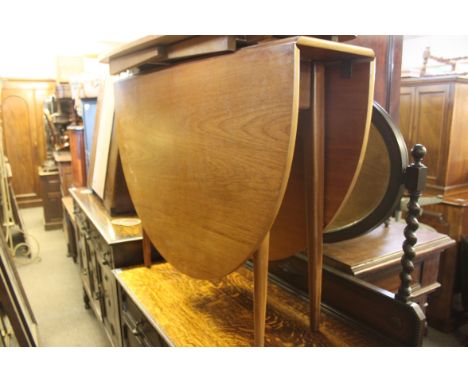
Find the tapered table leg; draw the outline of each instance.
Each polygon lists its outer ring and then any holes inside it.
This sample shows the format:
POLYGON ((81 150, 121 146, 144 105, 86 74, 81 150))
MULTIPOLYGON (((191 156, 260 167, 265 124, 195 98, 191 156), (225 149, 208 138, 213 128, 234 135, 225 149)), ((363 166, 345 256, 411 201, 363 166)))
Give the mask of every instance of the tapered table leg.
POLYGON ((310 325, 312 331, 318 331, 320 322, 321 287, 322 283, 322 275, 324 204, 324 105, 325 87, 324 78, 325 72, 323 64, 313 64, 312 68, 313 78, 311 92, 311 110, 312 114, 311 125, 306 127, 304 143, 305 188, 307 232, 308 266, 310 308, 310 325))
POLYGON ((152 264, 151 249, 151 242, 145 231, 143 229, 143 242, 142 240, 143 257, 144 265, 149 268, 150 268, 152 264))
POLYGON ((268 269, 269 247, 269 240, 270 234, 268 233, 262 242, 259 248, 254 254, 253 258, 254 268, 254 346, 264 346, 265 328, 267 297, 268 269))

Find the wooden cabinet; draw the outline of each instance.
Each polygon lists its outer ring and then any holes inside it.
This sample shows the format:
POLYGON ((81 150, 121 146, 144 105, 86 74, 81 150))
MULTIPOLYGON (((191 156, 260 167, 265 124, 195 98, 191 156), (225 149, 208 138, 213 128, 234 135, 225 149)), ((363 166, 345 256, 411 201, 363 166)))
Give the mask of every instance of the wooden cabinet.
MULTIPOLYGON (((198 346, 239 347, 252 346, 254 337, 253 328, 253 309, 252 298, 253 278, 252 271, 246 267, 242 267, 225 277, 217 284, 207 280, 194 279, 179 272, 168 263, 156 263, 151 268, 137 267, 113 270, 118 283, 120 299, 123 346, 198 346)), ((386 338, 366 329, 326 306, 322 310, 322 324, 319 332, 311 332, 308 319, 308 305, 306 299, 270 279, 268 286, 268 301, 265 346, 381 346, 390 344, 386 338)))
POLYGON ((112 273, 112 269, 141 264, 143 263, 141 224, 134 227, 117 226, 107 213, 102 203, 88 188, 73 188, 69 191, 73 199, 76 230, 77 251, 84 293, 85 304, 93 310, 96 316, 102 323, 112 345, 121 347, 122 341, 119 304, 118 300, 116 280, 112 273))
POLYGON ((158 332, 141 311, 136 304, 123 288, 118 288, 120 296, 122 335, 122 345, 125 347, 163 347, 168 346, 158 332))
POLYGON ((434 227, 457 241, 457 246, 449 250, 441 260, 439 274, 440 289, 431 296, 427 313, 429 323, 440 330, 449 331, 456 327, 455 317, 453 313, 454 288, 456 279, 459 250, 459 243, 463 235, 468 235, 468 79, 454 76, 402 79, 400 115, 400 128, 409 147, 416 143, 423 143, 428 150, 424 160, 428 168, 426 194, 435 194, 443 196, 442 204, 425 206, 420 221, 434 227))
POLYGON ((67 257, 71 257, 76 264, 77 261, 76 233, 76 228, 75 215, 73 209, 73 199, 69 196, 62 197, 63 219, 63 227, 66 238, 67 244, 67 257))
POLYGON ((416 143, 420 143, 426 146, 427 152, 424 161, 428 168, 427 192, 434 194, 450 195, 468 190, 468 130, 465 126, 468 122, 468 79, 453 76, 448 77, 409 79, 403 79, 401 85, 400 114, 400 127, 409 149, 416 143))
POLYGON ((12 183, 19 207, 41 206, 40 183, 37 169, 45 159, 45 134, 43 120, 43 103, 46 97, 54 92, 55 83, 51 81, 35 81, 0 79, 2 89, 1 96, 1 114, 3 129, 5 153, 9 159, 12 170, 12 183))
POLYGON ((427 315, 428 321, 431 326, 443 331, 451 331, 462 322, 458 322, 457 313, 454 308, 454 297, 456 293, 457 278, 462 277, 458 271, 459 266, 460 244, 462 238, 468 236, 468 192, 463 193, 444 197, 442 203, 425 207, 420 220, 447 234, 458 242, 456 246, 448 250, 446 254, 441 260, 438 280, 442 285, 440 289, 430 297, 427 315))
MULTIPOLYGON (((343 272, 354 276, 393 293, 397 292, 400 285, 401 259, 403 254, 402 245, 404 238, 405 222, 396 222, 392 220, 387 227, 383 225, 361 237, 337 243, 324 245, 324 263, 343 272)), ((446 235, 434 231, 428 227, 421 226, 416 232, 417 242, 415 248, 414 269, 412 273, 411 299, 419 304, 424 313, 426 310, 428 297, 439 289, 441 285, 438 281, 439 262, 444 259, 448 250, 454 246, 455 242, 446 235)))
POLYGON ((57 229, 62 227, 62 214, 60 184, 59 174, 58 171, 50 171, 52 172, 43 171, 40 167, 39 174, 41 185, 41 189, 40 196, 42 197, 44 218, 44 226, 45 230, 50 230, 57 229))

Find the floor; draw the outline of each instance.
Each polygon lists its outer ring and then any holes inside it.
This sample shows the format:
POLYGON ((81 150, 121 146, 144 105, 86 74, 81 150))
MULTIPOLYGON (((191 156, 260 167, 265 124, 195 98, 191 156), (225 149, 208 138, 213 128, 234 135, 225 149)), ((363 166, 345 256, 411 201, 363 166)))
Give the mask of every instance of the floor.
MULTIPOLYGON (((42 208, 30 208, 20 210, 32 252, 32 258, 20 257, 16 258, 18 270, 38 323, 40 342, 40 346, 53 346, 74 347, 85 346, 92 347, 111 346, 101 325, 91 310, 84 309, 78 265, 66 256, 67 251, 65 236, 63 230, 44 231, 43 222, 42 208)), ((423 346, 437 347, 441 346, 448 347, 462 346, 462 339, 468 337, 468 325, 451 334, 445 334, 429 327, 423 346)))
POLYGON ((63 230, 44 231, 43 222, 42 208, 29 208, 20 210, 25 227, 26 234, 32 250, 32 259, 18 255, 16 262, 20 276, 38 324, 40 346, 80 347, 84 346, 93 347, 110 346, 107 336, 92 311, 84 309, 82 289, 78 265, 74 263, 72 259, 66 256, 67 250, 65 236, 63 230))

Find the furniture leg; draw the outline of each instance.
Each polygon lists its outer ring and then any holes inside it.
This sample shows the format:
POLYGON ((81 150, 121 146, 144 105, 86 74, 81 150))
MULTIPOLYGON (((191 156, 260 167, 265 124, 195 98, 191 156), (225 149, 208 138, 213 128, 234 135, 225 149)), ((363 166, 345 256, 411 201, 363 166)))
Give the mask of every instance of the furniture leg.
POLYGON ((254 346, 264 346, 265 328, 267 297, 268 269, 269 247, 269 240, 270 234, 268 232, 257 251, 253 254, 254 273, 254 322, 254 346))
POLYGON ((150 268, 152 264, 151 251, 151 242, 144 229, 143 231, 143 242, 142 240, 143 257, 144 265, 149 268, 150 268))
POLYGON ((305 127, 304 153, 305 179, 306 216, 307 228, 308 272, 310 307, 310 326, 312 331, 319 331, 320 313, 323 257, 323 231, 324 181, 324 95, 325 85, 324 80, 325 72, 323 64, 313 64, 313 78, 311 91, 312 99, 311 111, 312 115, 312 123, 305 127))

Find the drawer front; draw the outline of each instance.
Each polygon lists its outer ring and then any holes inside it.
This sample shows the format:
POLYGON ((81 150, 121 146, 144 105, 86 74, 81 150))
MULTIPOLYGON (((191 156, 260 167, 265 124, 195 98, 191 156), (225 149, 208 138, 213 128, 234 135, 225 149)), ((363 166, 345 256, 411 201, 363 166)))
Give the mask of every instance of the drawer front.
POLYGON ((120 288, 121 304, 122 337, 123 346, 145 346, 162 347, 167 345, 157 331, 146 318, 137 306, 126 293, 122 288, 120 288))

